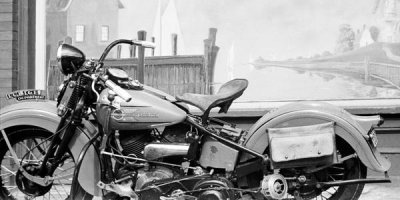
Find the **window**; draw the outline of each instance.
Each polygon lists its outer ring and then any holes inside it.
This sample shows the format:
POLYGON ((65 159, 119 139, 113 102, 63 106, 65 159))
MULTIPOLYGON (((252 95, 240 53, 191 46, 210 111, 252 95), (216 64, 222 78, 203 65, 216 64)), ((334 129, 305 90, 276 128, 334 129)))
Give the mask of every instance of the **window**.
POLYGON ((78 42, 82 42, 84 41, 85 31, 85 26, 83 25, 76 25, 75 36, 75 41, 78 42))
POLYGON ((109 26, 104 25, 102 26, 101 27, 101 41, 108 41, 109 39, 109 26))

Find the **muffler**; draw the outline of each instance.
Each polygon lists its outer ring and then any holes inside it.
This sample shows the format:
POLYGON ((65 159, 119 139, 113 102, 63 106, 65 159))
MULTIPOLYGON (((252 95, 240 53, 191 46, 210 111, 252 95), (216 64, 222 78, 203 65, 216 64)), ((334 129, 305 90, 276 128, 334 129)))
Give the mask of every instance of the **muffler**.
POLYGON ((161 143, 152 143, 145 146, 143 154, 145 159, 150 160, 154 160, 165 157, 172 156, 183 156, 187 155, 189 148, 189 144, 187 143, 173 143, 169 144, 161 143))

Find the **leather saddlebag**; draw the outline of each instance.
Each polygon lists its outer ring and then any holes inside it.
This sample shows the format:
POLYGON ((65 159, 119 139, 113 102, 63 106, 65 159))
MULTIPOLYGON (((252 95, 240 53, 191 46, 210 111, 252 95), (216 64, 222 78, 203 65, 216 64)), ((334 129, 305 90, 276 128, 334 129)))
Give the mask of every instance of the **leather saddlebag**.
POLYGON ((295 167, 312 166, 330 164, 334 162, 336 149, 334 129, 334 122, 327 123, 307 126, 305 126, 282 128, 272 128, 268 129, 269 144, 269 149, 272 167, 275 168, 284 168, 295 167))

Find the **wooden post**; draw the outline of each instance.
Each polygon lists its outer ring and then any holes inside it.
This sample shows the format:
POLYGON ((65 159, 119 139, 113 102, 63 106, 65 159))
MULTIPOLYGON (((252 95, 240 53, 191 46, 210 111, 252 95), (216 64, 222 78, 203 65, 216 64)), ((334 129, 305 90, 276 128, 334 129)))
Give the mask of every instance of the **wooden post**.
POLYGON ((204 70, 205 78, 204 80, 206 84, 205 85, 206 87, 204 91, 207 94, 213 94, 214 92, 214 84, 213 86, 214 78, 215 64, 218 51, 219 51, 219 47, 215 46, 217 29, 215 28, 210 28, 209 31, 209 38, 205 40, 204 41, 204 51, 205 49, 204 56, 205 60, 204 61, 204 70))
POLYGON ((215 93, 214 78, 215 67, 216 59, 219 49, 219 47, 217 46, 212 46, 211 53, 210 57, 208 70, 210 86, 210 94, 214 94, 215 93))
MULTIPOLYGON (((137 73, 138 81, 142 83, 144 83, 144 66, 145 48, 143 47, 138 47, 138 64, 137 73)), ((142 40, 145 41, 146 39, 146 31, 145 31, 141 30, 143 31, 138 31, 138 40, 142 40)))
POLYGON ((121 57, 122 46, 120 45, 118 45, 117 48, 117 59, 120 59, 121 57))
POLYGON ((368 57, 365 57, 364 62, 364 74, 365 72, 364 77, 364 81, 367 82, 369 81, 369 61, 368 57))
POLYGON ((217 29, 215 28, 209 28, 209 39, 213 40, 212 41, 212 46, 215 46, 216 41, 216 37, 217 29))
POLYGON ((72 43, 72 38, 70 36, 66 36, 64 40, 64 43, 67 44, 71 45, 72 43))
POLYGON ((129 49, 130 53, 130 58, 135 58, 136 56, 136 46, 134 45, 130 45, 129 49))
MULTIPOLYGON (((152 48, 151 51, 151 55, 154 56, 155 54, 155 48, 152 48)), ((154 44, 155 42, 155 37, 151 37, 151 40, 154 44)), ((157 48, 157 47, 156 46, 156 48, 157 48)))
POLYGON ((209 94, 209 85, 210 87, 209 80, 209 76, 208 71, 210 60, 210 56, 212 41, 209 39, 205 39, 204 42, 204 61, 202 73, 201 72, 202 81, 204 84, 204 88, 201 89, 203 94, 209 94))
POLYGON ((172 50, 172 56, 176 56, 177 54, 177 39, 178 35, 176 33, 172 33, 174 34, 171 34, 172 50))

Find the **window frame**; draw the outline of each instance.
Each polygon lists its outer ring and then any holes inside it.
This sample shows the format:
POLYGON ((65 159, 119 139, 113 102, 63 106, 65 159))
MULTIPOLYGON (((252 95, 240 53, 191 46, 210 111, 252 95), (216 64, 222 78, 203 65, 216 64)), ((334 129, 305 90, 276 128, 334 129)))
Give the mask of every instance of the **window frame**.
POLYGON ((76 26, 75 24, 75 35, 74 40, 75 38, 75 42, 85 42, 85 25, 81 24, 77 24, 76 26), (78 27, 82 27, 82 39, 80 40, 78 40, 78 27))
POLYGON ((100 30, 100 41, 103 42, 108 42, 110 39, 110 29, 109 31, 110 26, 108 25, 101 25, 100 30), (104 35, 102 34, 104 33, 103 30, 106 30, 106 39, 103 38, 104 35), (102 29, 105 28, 107 29, 102 29))

